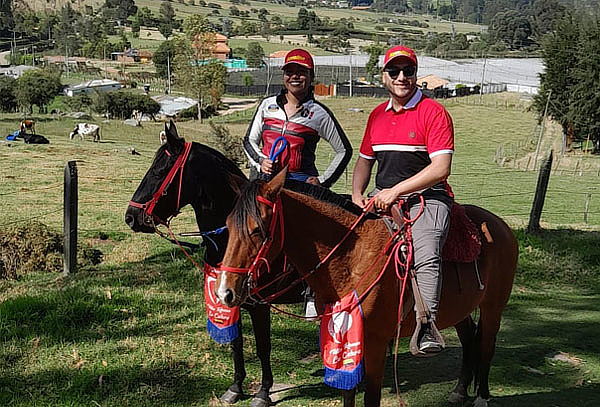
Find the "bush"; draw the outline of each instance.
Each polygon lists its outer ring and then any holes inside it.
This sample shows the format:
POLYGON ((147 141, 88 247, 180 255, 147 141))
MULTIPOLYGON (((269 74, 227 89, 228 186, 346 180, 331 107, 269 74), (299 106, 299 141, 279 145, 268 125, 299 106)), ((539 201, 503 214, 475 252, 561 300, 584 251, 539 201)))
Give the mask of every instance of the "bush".
MULTIPOLYGON (((0 231, 0 279, 15 279, 29 273, 38 271, 63 272, 63 238, 62 234, 39 222, 31 222, 31 223, 12 226, 0 231)), ((81 266, 86 266, 98 264, 102 261, 102 252, 96 249, 80 245, 77 262, 81 266)))
POLYGON ((109 92, 99 94, 94 98, 93 109, 99 113, 108 113, 109 117, 124 119, 131 117, 132 112, 135 110, 153 117, 159 112, 160 108, 159 104, 148 96, 141 94, 136 94, 129 92, 109 92))
MULTIPOLYGON (((198 117, 198 104, 181 111, 178 115, 178 118, 192 119, 196 120, 198 117)), ((217 114, 216 109, 212 106, 206 106, 202 111, 202 118, 208 118, 217 114)))
POLYGON ((16 80, 11 77, 2 75, 0 78, 0 111, 5 112, 13 112, 17 110, 18 105, 16 100, 15 91, 14 93, 15 88, 16 80))
POLYGON ((235 163, 238 167, 246 162, 246 157, 242 145, 242 140, 238 137, 232 136, 226 126, 216 124, 210 121, 210 127, 211 129, 210 136, 219 147, 218 149, 223 152, 224 155, 235 163))

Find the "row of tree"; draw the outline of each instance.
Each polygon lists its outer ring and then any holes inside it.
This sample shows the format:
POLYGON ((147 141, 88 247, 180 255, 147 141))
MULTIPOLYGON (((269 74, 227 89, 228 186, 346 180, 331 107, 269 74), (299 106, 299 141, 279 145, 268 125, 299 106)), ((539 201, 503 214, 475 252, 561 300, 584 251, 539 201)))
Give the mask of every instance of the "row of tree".
POLYGON ((541 117, 548 116, 561 124, 567 145, 573 140, 589 140, 593 142, 594 153, 600 153, 600 80, 598 76, 600 72, 600 17, 584 13, 570 12, 558 22, 553 31, 545 36, 542 42, 542 52, 546 70, 541 76, 541 88, 534 100, 536 109, 541 117))

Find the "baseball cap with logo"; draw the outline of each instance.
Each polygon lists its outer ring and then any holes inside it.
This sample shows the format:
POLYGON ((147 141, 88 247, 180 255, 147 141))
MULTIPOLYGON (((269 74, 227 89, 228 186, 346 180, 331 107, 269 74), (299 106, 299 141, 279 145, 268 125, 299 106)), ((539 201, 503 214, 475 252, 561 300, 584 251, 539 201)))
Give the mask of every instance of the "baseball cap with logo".
POLYGON ((288 65, 294 63, 302 66, 312 70, 314 67, 313 59, 310 53, 302 49, 295 49, 290 51, 286 54, 282 68, 283 69, 288 65))
POLYGON ((384 57, 383 69, 393 60, 399 58, 403 58, 418 67, 417 57, 415 51, 410 48, 403 46, 396 46, 388 49, 384 57))

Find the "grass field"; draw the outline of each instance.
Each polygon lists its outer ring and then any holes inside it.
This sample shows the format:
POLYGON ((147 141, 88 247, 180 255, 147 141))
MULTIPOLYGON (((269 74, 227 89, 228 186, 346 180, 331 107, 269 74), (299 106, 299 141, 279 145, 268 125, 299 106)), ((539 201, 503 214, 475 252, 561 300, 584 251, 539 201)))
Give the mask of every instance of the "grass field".
MULTIPOLYGON (((50 145, 25 145, 20 142, 0 143, 0 226, 5 230, 34 218, 60 231, 62 219, 62 184, 64 164, 76 159, 79 173, 79 227, 83 242, 103 251, 104 262, 68 277, 43 272, 29 274, 16 281, 0 281, 0 406, 218 406, 214 399, 228 387, 232 372, 228 347, 216 345, 206 336, 200 274, 178 250, 155 236, 132 234, 122 220, 125 208, 157 149, 160 123, 144 123, 144 128, 133 128, 116 121, 95 121, 102 126, 102 143, 68 140, 68 133, 77 121, 37 116, 37 131, 50 139, 50 145), (130 155, 130 147, 142 155, 130 155)), ((583 222, 578 191, 595 191, 597 176, 585 172, 582 176, 552 175, 543 219, 544 232, 539 236, 526 235, 522 230, 528 218, 538 173, 497 166, 493 161, 498 144, 529 139, 536 125, 535 117, 517 106, 515 95, 487 97, 483 106, 454 101, 446 102, 455 122, 457 146, 451 181, 459 201, 479 204, 503 216, 515 229, 522 247, 517 282, 503 322, 491 375, 491 389, 496 406, 597 406, 600 402, 600 346, 596 338, 600 332, 600 255, 596 247, 600 234, 600 197, 592 194, 587 225, 583 222), (572 365, 549 358, 558 352, 569 353, 572 365), (512 103, 496 105, 493 98, 508 98, 512 103)), ((336 392, 322 385, 315 324, 273 316, 273 357, 275 381, 296 386, 284 395, 278 406, 340 406, 336 392)), ((449 349, 437 358, 419 361, 409 356, 404 342, 399 355, 401 392, 411 406, 443 406, 458 372, 460 352, 454 332, 446 331, 449 349)), ((325 99, 348 134, 356 151, 369 111, 382 100, 367 98, 345 99, 325 99), (364 112, 350 112, 349 108, 362 108, 364 112)), ((210 142, 208 125, 182 121, 177 128, 188 140, 210 142)), ((245 342, 249 386, 255 386, 260 378, 252 337, 245 342)), ((252 111, 215 119, 228 126, 232 134, 243 135, 252 111)), ((388 360, 383 406, 396 406, 396 396, 389 391, 393 386, 392 358, 388 360)), ((177 232, 194 230, 192 212, 186 209, 173 223, 177 232)), ((18 115, 0 115, 0 135, 17 128, 18 115)), ((338 192, 349 191, 350 172, 334 187, 338 192)), ((318 162, 322 168, 330 156, 327 148, 320 146, 318 162)), ((238 405, 249 406, 248 399, 238 405)))

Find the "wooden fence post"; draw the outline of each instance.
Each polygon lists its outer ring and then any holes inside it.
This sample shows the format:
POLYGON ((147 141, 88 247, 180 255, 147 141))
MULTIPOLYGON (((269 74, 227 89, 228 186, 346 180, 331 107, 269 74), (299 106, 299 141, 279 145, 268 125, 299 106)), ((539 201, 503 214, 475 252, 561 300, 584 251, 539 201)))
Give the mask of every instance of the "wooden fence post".
POLYGON ((586 197, 584 211, 584 223, 587 224, 588 224, 588 218, 590 203, 592 194, 587 192, 586 197))
POLYGON ((551 149, 549 156, 544 162, 540 169, 535 195, 530 215, 529 223, 527 229, 527 233, 536 233, 540 231, 540 224, 539 224, 544 204, 546 193, 551 172, 553 157, 553 152, 551 149))
POLYGON ((64 274, 75 273, 77 270, 77 228, 78 222, 77 218, 78 214, 78 182, 76 161, 69 161, 65 167, 64 174, 64 224, 63 228, 64 234, 64 274))

